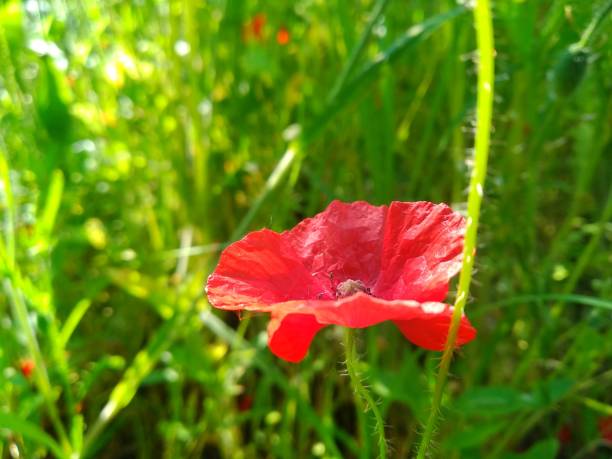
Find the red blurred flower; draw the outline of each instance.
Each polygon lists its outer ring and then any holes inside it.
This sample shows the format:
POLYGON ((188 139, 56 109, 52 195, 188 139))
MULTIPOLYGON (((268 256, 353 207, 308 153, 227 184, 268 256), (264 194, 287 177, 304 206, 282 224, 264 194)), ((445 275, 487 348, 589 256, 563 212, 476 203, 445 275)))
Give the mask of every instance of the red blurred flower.
POLYGON ((35 368, 35 364, 33 360, 31 359, 22 359, 19 364, 20 370, 24 377, 29 379, 31 376, 35 368))
POLYGON ((251 22, 251 28, 254 35, 256 39, 263 39, 263 29, 267 21, 266 15, 262 13, 257 13, 253 18, 251 22))
MULTIPOLYGON (((392 320, 408 340, 426 349, 443 350, 453 308, 441 302, 447 294, 449 279, 460 270, 465 219, 445 205, 426 202, 394 202, 389 206, 374 206, 364 202, 344 203, 334 200, 323 213, 303 221, 291 230, 279 233, 266 229, 253 232, 224 250, 216 269, 208 279, 206 289, 210 303, 220 309, 268 312, 272 316, 268 326, 269 346, 274 354, 288 361, 297 362, 303 359, 315 334, 325 326, 335 324, 353 328, 361 328, 392 320)), ((472 340, 476 333, 466 317, 462 317, 458 338, 458 346, 472 340)))
POLYGON ((598 427, 601 437, 607 441, 612 442, 612 416, 605 417, 599 418, 598 423, 598 427))
POLYGON ((243 37, 244 41, 248 41, 252 39, 259 41, 262 41, 264 37, 264 28, 268 19, 264 13, 258 13, 252 17, 245 26, 243 30, 243 37))
POLYGON ((280 27, 276 35, 276 42, 282 46, 287 45, 290 41, 290 34, 287 28, 285 27, 280 27))
POLYGON ((249 411, 251 408, 253 404, 253 399, 250 395, 246 394, 241 394, 239 398, 238 399, 238 410, 242 412, 249 411))
POLYGON ((557 433, 557 438, 560 444, 564 445, 570 443, 573 435, 570 426, 567 424, 563 424, 559 429, 557 433))

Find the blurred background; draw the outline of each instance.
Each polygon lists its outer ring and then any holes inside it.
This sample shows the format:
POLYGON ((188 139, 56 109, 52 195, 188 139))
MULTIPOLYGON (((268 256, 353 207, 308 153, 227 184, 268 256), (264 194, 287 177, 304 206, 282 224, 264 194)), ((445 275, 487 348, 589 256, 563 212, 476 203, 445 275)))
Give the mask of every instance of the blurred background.
MULTIPOLYGON (((0 0, 0 426, 0 458, 375 458, 375 440, 360 433, 359 425, 374 426, 369 414, 357 411, 343 366, 339 330, 328 328, 316 339, 306 360, 297 366, 274 358, 266 347, 265 316, 241 320, 234 314, 210 310, 202 288, 223 247, 255 228, 283 230, 322 210, 333 199, 381 204, 393 200, 446 202, 463 212, 472 157, 477 59, 471 10, 453 1, 300 0, 293 2, 222 0, 26 0, 0 0)), ((491 157, 485 193, 472 298, 466 310, 480 335, 455 358, 433 458, 612 458, 612 143, 612 61, 610 0, 498 0, 493 3, 496 56, 496 78, 491 157)), ((383 409, 393 457, 410 458, 421 431, 440 355, 413 347, 390 323, 360 331, 361 370, 383 409)))

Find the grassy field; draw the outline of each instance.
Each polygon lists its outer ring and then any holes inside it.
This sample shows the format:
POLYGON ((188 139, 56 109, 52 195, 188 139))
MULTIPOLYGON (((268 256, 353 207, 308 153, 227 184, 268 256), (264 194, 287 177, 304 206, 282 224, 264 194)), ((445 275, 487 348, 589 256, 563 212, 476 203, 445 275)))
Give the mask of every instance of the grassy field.
MULTIPOLYGON (((263 2, 232 0, 143 0, 130 2, 87 0, 0 1, 0 458, 374 458, 378 454, 372 412, 357 409, 344 361, 341 328, 329 327, 318 336, 302 364, 290 364, 272 356, 266 345, 266 317, 212 310, 202 289, 224 246, 256 228, 284 230, 324 209, 332 199, 386 204, 394 200, 444 202, 466 213, 467 189, 473 164, 478 58, 472 10, 449 0, 391 0, 263 2)), ((495 51, 495 84, 490 156, 480 221, 474 277, 466 310, 479 335, 453 359, 429 458, 505 459, 612 458, 612 25, 610 0, 495 0, 492 4, 495 51)), ((359 369, 384 418, 390 458, 414 456, 428 416, 441 354, 413 347, 390 322, 357 331, 359 369)), ((454 302, 454 285, 446 302, 454 302)))

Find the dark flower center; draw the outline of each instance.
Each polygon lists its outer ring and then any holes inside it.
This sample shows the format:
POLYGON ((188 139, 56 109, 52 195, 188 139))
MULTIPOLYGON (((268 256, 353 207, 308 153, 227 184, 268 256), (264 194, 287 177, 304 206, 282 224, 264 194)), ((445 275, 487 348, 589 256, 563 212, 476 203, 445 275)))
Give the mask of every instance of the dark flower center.
POLYGON ((358 280, 349 279, 339 283, 336 287, 336 298, 343 298, 351 296, 359 292, 370 294, 370 289, 365 286, 364 283, 358 280))

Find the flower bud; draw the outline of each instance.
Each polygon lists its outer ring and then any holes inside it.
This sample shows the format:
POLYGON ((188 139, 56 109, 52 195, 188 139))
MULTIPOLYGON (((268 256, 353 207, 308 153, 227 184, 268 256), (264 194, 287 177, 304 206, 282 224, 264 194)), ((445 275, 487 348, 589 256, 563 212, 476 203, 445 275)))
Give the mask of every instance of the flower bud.
POLYGON ((552 71, 552 82, 555 95, 559 97, 568 97, 574 92, 581 82, 586 72, 589 63, 590 51, 586 48, 575 44, 568 47, 560 56, 552 71))

